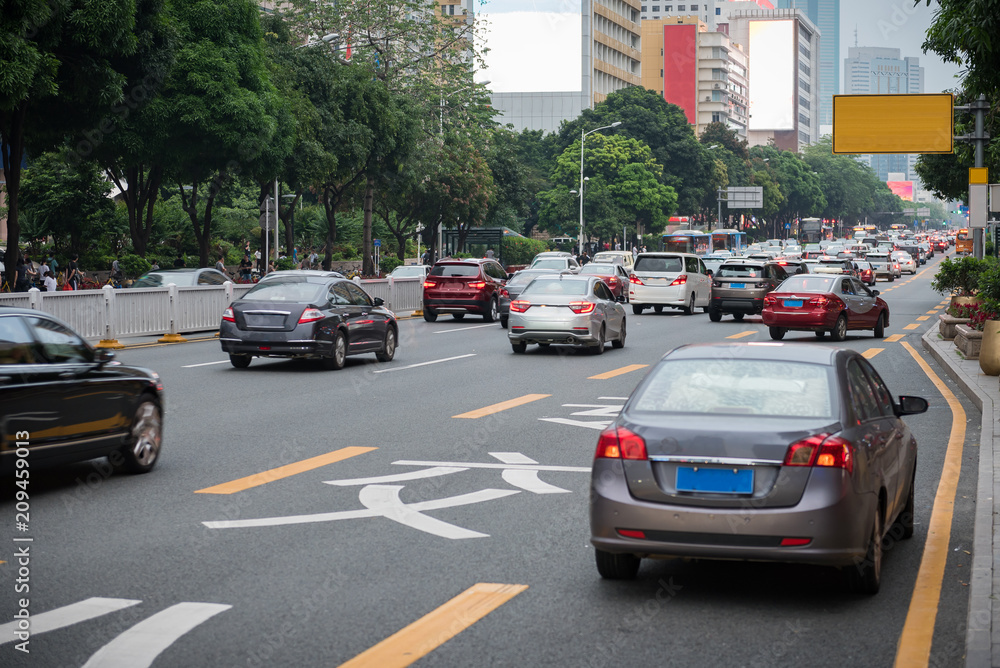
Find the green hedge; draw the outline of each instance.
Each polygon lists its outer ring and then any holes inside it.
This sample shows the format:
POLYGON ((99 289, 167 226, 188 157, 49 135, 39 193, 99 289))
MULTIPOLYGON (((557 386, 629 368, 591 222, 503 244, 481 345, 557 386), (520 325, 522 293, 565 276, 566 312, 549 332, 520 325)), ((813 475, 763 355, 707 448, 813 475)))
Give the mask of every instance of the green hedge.
POLYGON ((515 237, 503 237, 501 244, 501 251, 500 255, 502 260, 507 266, 514 265, 525 265, 530 263, 534 256, 541 252, 549 250, 549 246, 546 242, 534 239, 515 237))

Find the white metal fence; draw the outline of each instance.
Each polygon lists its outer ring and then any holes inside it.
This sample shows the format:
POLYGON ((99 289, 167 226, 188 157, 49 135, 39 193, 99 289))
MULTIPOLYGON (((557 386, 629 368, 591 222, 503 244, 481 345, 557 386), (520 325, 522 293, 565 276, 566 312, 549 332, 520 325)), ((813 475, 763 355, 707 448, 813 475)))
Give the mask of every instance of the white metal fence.
MULTIPOLYGON (((47 312, 61 319, 85 338, 113 341, 120 337, 173 334, 217 329, 224 309, 235 299, 246 293, 253 285, 227 283, 222 286, 207 286, 118 289, 108 286, 95 290, 65 291, 50 293, 33 289, 27 293, 0 294, 0 306, 27 308, 47 312)), ((362 281, 362 287, 373 297, 381 297, 388 308, 404 316, 421 307, 422 281, 418 279, 380 279, 362 281)))

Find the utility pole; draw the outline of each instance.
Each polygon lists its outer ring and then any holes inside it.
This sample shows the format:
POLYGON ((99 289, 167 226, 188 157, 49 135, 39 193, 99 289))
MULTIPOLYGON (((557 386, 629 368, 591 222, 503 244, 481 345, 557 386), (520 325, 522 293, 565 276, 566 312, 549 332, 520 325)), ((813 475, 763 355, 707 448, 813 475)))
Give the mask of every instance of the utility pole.
MULTIPOLYGON (((970 135, 955 136, 956 140, 974 142, 974 168, 984 168, 984 153, 985 145, 989 139, 989 135, 985 131, 985 113, 989 108, 989 104, 986 100, 985 95, 980 95, 976 100, 967 105, 953 107, 957 111, 971 111, 975 113, 974 133, 970 135)), ((974 227, 970 216, 970 228, 973 238, 973 256, 979 259, 984 257, 985 246, 984 239, 985 228, 979 227, 974 227)))

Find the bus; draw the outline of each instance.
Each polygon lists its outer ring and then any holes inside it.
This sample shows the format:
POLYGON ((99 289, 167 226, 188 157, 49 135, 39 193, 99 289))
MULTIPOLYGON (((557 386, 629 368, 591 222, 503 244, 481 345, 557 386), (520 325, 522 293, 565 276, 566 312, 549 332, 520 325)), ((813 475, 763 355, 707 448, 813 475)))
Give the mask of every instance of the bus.
POLYGON ((909 230, 909 226, 906 224, 894 223, 896 224, 891 224, 890 229, 893 231, 900 232, 909 230))
POLYGON ((821 218, 801 218, 799 225, 799 243, 803 245, 809 243, 819 243, 823 238, 823 227, 821 218))
POLYGON ((728 251, 735 255, 742 254, 747 247, 747 234, 738 230, 721 228, 712 231, 711 236, 711 252, 723 250, 728 251))
POLYGON ((972 255, 973 251, 973 240, 967 228, 963 228, 958 230, 955 244, 956 254, 960 254, 963 253, 972 255))
POLYGON ((664 234, 662 238, 662 250, 670 252, 675 252, 694 253, 701 256, 710 252, 712 245, 712 235, 704 232, 688 231, 664 234))

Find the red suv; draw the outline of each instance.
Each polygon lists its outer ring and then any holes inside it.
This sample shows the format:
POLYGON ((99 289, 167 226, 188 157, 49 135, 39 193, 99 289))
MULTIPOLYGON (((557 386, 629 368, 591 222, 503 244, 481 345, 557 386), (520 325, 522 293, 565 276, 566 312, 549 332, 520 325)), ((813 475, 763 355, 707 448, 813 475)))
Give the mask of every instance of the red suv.
POLYGON ((482 315, 485 322, 494 322, 498 317, 499 291, 507 281, 508 275, 497 261, 489 259, 442 260, 434 265, 423 283, 423 317, 428 322, 436 321, 438 314, 449 313, 457 320, 461 320, 468 313, 482 315))

